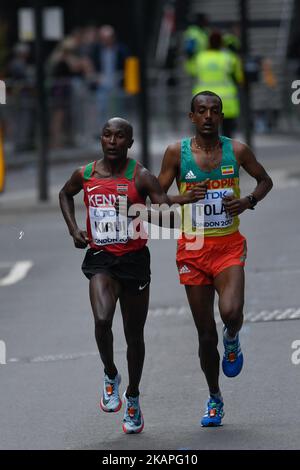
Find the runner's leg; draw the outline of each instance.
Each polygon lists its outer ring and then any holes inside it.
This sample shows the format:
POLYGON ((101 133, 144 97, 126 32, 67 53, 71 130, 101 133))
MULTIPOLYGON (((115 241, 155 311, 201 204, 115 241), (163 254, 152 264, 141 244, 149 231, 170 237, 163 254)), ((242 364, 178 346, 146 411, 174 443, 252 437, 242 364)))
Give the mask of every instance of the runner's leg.
POLYGON ((228 335, 234 338, 242 327, 243 319, 244 291, 245 278, 244 273, 244 268, 241 266, 231 266, 220 273, 214 280, 214 284, 219 296, 219 309, 222 320, 227 329, 228 335))
POLYGON ((148 312, 149 298, 149 285, 142 292, 137 295, 134 295, 124 289, 120 296, 120 302, 125 336, 127 344, 127 354, 129 381, 129 385, 127 389, 127 396, 136 397, 139 393, 139 384, 141 379, 145 355, 144 332, 144 328, 148 312))
POLYGON ((186 285, 185 287, 189 303, 198 333, 199 343, 199 355, 201 367, 205 375, 208 385, 210 393, 215 394, 219 392, 219 366, 220 358, 217 347, 218 342, 218 338, 214 316, 214 287, 210 285, 196 286, 192 286, 186 285))
POLYGON ((110 378, 114 378, 117 373, 117 369, 114 363, 113 354, 113 341, 112 324, 116 306, 120 290, 120 284, 105 273, 100 273, 93 276, 90 281, 90 299, 94 316, 95 324, 95 335, 101 359, 104 365, 104 371, 110 378))

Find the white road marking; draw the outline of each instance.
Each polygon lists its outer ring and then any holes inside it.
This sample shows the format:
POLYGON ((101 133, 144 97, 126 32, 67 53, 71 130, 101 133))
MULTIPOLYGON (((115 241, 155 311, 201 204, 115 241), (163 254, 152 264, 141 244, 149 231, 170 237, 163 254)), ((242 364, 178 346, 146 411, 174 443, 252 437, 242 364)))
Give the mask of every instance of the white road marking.
MULTIPOLYGON (((244 314, 245 322, 257 322, 287 320, 291 320, 295 319, 300 318, 300 308, 287 308, 285 309, 275 309, 270 311, 266 310, 263 310, 259 312, 247 312, 244 314)), ((148 314, 154 317, 171 316, 181 316, 186 315, 191 316, 190 310, 188 306, 182 306, 177 308, 171 307, 160 308, 154 309, 150 309, 148 314)), ((216 323, 218 324, 222 323, 220 316, 217 313, 216 318, 216 323)))
POLYGON ((2 365, 6 365, 6 346, 5 342, 1 340, 0 343, 0 364, 2 365))
POLYGON ((99 352, 93 351, 95 352, 87 352, 75 353, 65 354, 49 355, 32 357, 16 358, 10 358, 7 363, 44 363, 62 361, 73 360, 82 358, 95 356, 99 356, 99 352))
POLYGON ((71 360, 87 357, 93 356, 97 356, 100 354, 99 353, 95 351, 96 352, 89 352, 75 353, 65 354, 53 355, 41 356, 35 357, 29 360, 29 361, 33 363, 48 362, 71 360))
MULTIPOLYGON (((276 321, 300 319, 300 308, 288 308, 286 309, 276 309, 271 311, 263 310, 260 312, 246 312, 244 322, 257 322, 276 321)), ((65 361, 79 359, 89 357, 94 357, 99 355, 98 351, 91 352, 84 352, 64 354, 49 355, 32 357, 14 358, 7 359, 7 364, 42 363, 46 363, 60 361, 65 361)), ((186 315, 192 317, 189 307, 185 306, 182 306, 178 308, 172 307, 152 309, 149 310, 149 314, 154 317, 173 316, 181 316, 186 315)), ((216 323, 221 324, 222 322, 220 316, 216 314, 216 323)))
POLYGON ((11 268, 8 274, 4 278, 0 279, 0 287, 13 285, 25 278, 29 271, 33 266, 33 262, 31 261, 19 261, 21 262, 11 263, 0 263, 0 268, 2 267, 4 268, 11 267, 11 268))

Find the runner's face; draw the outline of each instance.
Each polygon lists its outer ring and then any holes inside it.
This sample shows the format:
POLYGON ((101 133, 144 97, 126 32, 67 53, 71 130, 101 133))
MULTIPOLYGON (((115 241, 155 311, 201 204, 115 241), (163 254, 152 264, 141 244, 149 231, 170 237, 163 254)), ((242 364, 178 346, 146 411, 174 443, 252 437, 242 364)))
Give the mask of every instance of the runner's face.
POLYGON ((103 151, 105 156, 111 160, 116 160, 127 156, 127 151, 131 146, 133 142, 131 138, 129 137, 127 129, 124 126, 116 124, 108 124, 103 130, 101 138, 101 142, 103 151))
POLYGON ((194 112, 190 112, 190 119, 196 126, 197 131, 201 134, 209 136, 218 133, 220 124, 222 123, 223 115, 221 108, 220 102, 217 97, 203 95, 198 97, 195 101, 194 106, 194 112))

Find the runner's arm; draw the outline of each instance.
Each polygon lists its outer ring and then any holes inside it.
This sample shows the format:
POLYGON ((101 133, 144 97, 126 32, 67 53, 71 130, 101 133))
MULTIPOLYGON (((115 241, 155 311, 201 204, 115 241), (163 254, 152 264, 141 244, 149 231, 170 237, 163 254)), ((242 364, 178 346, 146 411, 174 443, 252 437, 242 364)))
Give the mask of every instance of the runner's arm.
POLYGON ((253 152, 246 144, 237 143, 241 146, 237 153, 238 161, 248 174, 253 177, 257 181, 257 185, 254 190, 251 194, 255 197, 257 201, 261 201, 273 187, 273 183, 271 178, 268 174, 265 169, 257 160, 253 152))
POLYGON ((76 222, 75 213, 74 196, 80 192, 83 188, 83 184, 81 172, 81 169, 77 169, 72 175, 71 177, 65 184, 59 193, 59 197, 60 207, 64 218, 69 230, 69 232, 72 237, 74 241, 75 247, 80 248, 85 248, 88 244, 89 240, 86 231, 80 230, 76 222))
POLYGON ((138 172, 136 178, 136 186, 141 195, 151 198, 152 208, 147 208, 146 206, 136 205, 130 207, 128 214, 132 216, 139 216, 142 220, 153 224, 169 228, 180 227, 180 220, 179 205, 172 202, 170 197, 164 192, 157 178, 146 169, 141 167, 138 172))
MULTIPOLYGON (((160 173, 158 177, 159 182, 164 191, 167 192, 174 181, 180 173, 180 162, 181 146, 180 142, 178 142, 169 146, 168 146, 163 159, 160 173)), ((172 203, 173 204, 178 204, 182 205, 191 203, 196 202, 201 199, 204 199, 207 189, 208 179, 206 181, 199 183, 193 187, 193 189, 188 191, 183 194, 179 195, 167 195, 172 203)))
POLYGON ((164 191, 167 192, 179 173, 180 163, 180 143, 176 143, 168 146, 164 155, 159 176, 158 177, 159 182, 164 191))
MULTIPOLYGON (((256 180, 257 184, 253 192, 251 193, 257 201, 261 201, 272 188, 273 184, 272 180, 262 165, 257 160, 251 149, 246 145, 237 141, 234 141, 233 147, 238 163, 244 168, 246 172, 256 180)), ((251 209, 251 204, 247 196, 240 199, 235 199, 225 202, 225 206, 231 216, 238 215, 247 209, 251 209)))

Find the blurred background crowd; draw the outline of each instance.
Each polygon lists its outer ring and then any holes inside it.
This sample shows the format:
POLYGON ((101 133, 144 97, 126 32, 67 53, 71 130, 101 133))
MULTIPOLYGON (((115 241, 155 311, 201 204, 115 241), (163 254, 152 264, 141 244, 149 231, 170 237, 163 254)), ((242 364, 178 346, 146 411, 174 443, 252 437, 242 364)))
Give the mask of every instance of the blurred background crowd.
MULTIPOLYGON (((115 29, 110 25, 103 25, 99 27, 92 25, 84 27, 77 27, 58 43, 45 59, 46 86, 48 110, 50 118, 49 123, 50 145, 52 149, 70 145, 87 145, 92 138, 99 137, 99 128, 111 114, 123 114, 127 112, 123 109, 125 97, 123 86, 125 61, 129 54, 128 47, 117 40, 115 29)), ((4 67, 4 78, 7 88, 7 104, 4 116, 6 135, 8 141, 14 142, 17 151, 26 151, 34 147, 36 86, 34 57, 30 43, 20 42, 13 46, 12 50, 4 67)))
MULTIPOLYGON (((192 0, 188 1, 166 0, 152 2, 148 13, 147 48, 145 44, 150 129, 154 136, 173 133, 182 136, 188 129, 187 115, 192 94, 205 89, 213 90, 223 98, 225 118, 223 132, 229 136, 240 133, 243 125, 244 95, 245 85, 249 91, 251 118, 249 122, 254 133, 298 132, 299 109, 291 103, 291 83, 300 77, 300 35, 298 28, 300 13, 299 2, 288 0, 248 0, 248 51, 244 47, 239 0, 192 0)), ((115 115, 126 117, 136 124, 139 118, 136 111, 139 90, 128 90, 128 66, 130 58, 136 55, 136 40, 131 22, 133 2, 112 0, 111 2, 99 2, 102 8, 86 11, 81 2, 73 2, 75 13, 72 17, 68 2, 59 2, 64 14, 64 37, 57 41, 46 41, 44 63, 48 121, 49 145, 51 149, 98 146, 99 128, 109 117, 115 115)), ((5 139, 6 157, 34 150, 36 145, 36 66, 34 41, 21 41, 16 26, 17 6, 30 6, 30 2, 3 2, 0 8, 0 78, 5 81, 7 89, 7 103, 0 110, 5 139)))

